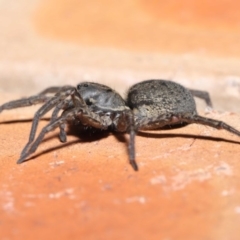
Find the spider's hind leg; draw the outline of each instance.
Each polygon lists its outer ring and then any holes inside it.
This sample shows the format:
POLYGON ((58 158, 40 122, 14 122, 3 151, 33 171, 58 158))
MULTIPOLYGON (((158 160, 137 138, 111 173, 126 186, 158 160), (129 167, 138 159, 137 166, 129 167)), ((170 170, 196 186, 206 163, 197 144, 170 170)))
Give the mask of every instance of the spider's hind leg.
POLYGON ((204 100, 208 108, 212 109, 213 107, 213 106, 209 93, 206 91, 197 90, 193 89, 188 89, 194 97, 196 97, 204 100))
POLYGON ((224 122, 217 120, 200 116, 198 115, 188 115, 190 116, 185 116, 180 119, 181 121, 189 123, 195 123, 209 126, 213 128, 219 129, 223 129, 240 137, 240 131, 227 124, 224 122))

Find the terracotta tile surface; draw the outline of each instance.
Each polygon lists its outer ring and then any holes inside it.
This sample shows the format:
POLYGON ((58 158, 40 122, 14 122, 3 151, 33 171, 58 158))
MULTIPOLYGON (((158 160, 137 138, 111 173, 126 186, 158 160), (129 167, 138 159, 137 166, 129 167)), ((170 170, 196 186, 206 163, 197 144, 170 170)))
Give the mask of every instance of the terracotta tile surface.
MULTIPOLYGON (((240 185, 238 177, 240 173, 238 152, 239 148, 239 139, 225 132, 192 125, 182 129, 139 135, 136 142, 137 158, 140 168, 140 172, 134 172, 127 162, 126 143, 117 140, 113 135, 90 141, 85 141, 73 136, 69 136, 67 145, 58 142, 57 137, 48 137, 40 147, 32 161, 19 165, 15 163, 21 149, 27 140, 30 123, 21 122, 1 124, 1 193, 1 236, 10 239, 41 239, 45 238, 50 239, 57 235, 61 239, 75 238, 104 239, 129 239, 149 237, 153 239, 227 239, 238 239, 240 185)), ((211 117, 217 117, 239 127, 239 115, 218 114, 211 114, 211 117)))
POLYGON ((88 45, 119 47, 131 50, 142 50, 167 52, 172 51, 175 53, 183 53, 195 51, 207 51, 212 54, 224 54, 232 57, 240 55, 240 50, 234 47, 240 46, 237 40, 240 36, 239 27, 240 22, 239 11, 240 3, 236 1, 230 1, 223 0, 211 2, 207 0, 194 2, 188 0, 178 1, 174 0, 164 1, 159 1, 155 0, 149 1, 145 0, 121 1, 121 4, 117 4, 113 1, 106 0, 100 1, 77 1, 72 0, 64 1, 51 0, 43 3, 40 8, 35 17, 36 22, 41 33, 51 36, 56 36, 64 39, 78 42, 88 45))
MULTIPOLYGON (((240 240, 239 228, 240 222, 240 173, 239 150, 240 138, 222 130, 217 130, 195 124, 182 128, 143 133, 139 133, 136 140, 137 161, 141 170, 134 172, 128 162, 127 149, 127 135, 104 133, 91 136, 84 136, 70 129, 67 143, 63 144, 59 142, 56 131, 47 135, 35 154, 26 163, 17 165, 16 160, 27 141, 33 115, 38 106, 10 111, 3 111, 0 116, 0 239, 123 239, 204 240, 240 240)), ((108 84, 124 94, 128 86, 139 81, 150 78, 163 78, 172 79, 188 87, 208 90, 212 95, 216 111, 204 112, 205 106, 199 101, 199 110, 202 115, 224 121, 240 130, 239 98, 240 78, 239 5, 236 1, 220 1, 216 2, 202 1, 122 1, 120 5, 117 1, 55 1, 20 0, 13 4, 5 0, 0 2, 0 105, 7 101, 36 93, 50 85, 76 84, 84 80, 91 80, 108 84)), ((47 123, 47 118, 41 121, 39 130, 47 123)))

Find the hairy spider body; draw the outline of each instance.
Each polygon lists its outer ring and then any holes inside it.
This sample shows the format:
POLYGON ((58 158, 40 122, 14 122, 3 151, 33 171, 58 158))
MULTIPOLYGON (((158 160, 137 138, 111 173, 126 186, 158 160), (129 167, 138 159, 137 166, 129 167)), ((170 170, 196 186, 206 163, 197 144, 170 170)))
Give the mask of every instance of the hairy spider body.
POLYGON ((35 114, 33 120, 28 142, 24 148, 17 163, 22 163, 36 150, 46 134, 59 127, 60 131, 59 137, 62 142, 66 142, 66 137, 65 124, 72 123, 82 125, 93 128, 124 133, 128 132, 130 137, 128 145, 129 153, 129 160, 134 170, 139 170, 135 160, 135 135, 138 130, 149 130, 160 129, 168 125, 196 123, 206 125, 219 129, 224 129, 240 137, 240 132, 234 128, 223 122, 216 120, 199 116, 196 109, 196 105, 193 97, 198 97, 203 99, 209 107, 213 107, 208 92, 184 88, 184 87, 172 81, 162 80, 148 80, 133 85, 128 91, 126 101, 115 91, 107 86, 101 84, 90 82, 85 82, 78 84, 76 88, 71 86, 57 87, 52 87, 48 88, 37 95, 27 98, 13 101, 3 104, 0 108, 0 112, 4 110, 28 106, 41 103, 44 103, 35 114), (52 115, 49 123, 41 130, 40 134, 36 137, 36 132, 39 120, 48 112, 53 109, 52 115))
POLYGON ((178 84, 174 82, 162 80, 149 80, 136 84, 130 88, 127 97, 127 104, 133 111, 135 118, 135 123, 136 127, 143 130, 152 129, 156 129, 160 128, 163 123, 164 126, 166 122, 170 126, 171 124, 171 120, 174 125, 178 120, 178 116, 187 115, 192 115, 197 114, 195 102, 193 96, 189 90, 178 84))
POLYGON ((226 123, 198 115, 196 108, 196 104, 193 96, 204 99, 208 107, 212 108, 212 104, 208 92, 188 89, 177 83, 171 81, 161 80, 147 80, 133 85, 129 90, 127 100, 127 105, 132 109, 135 120, 135 129, 140 130, 149 130, 160 129, 168 125, 183 124, 183 123, 187 124, 194 123, 205 125, 218 129, 224 129, 240 137, 240 132, 226 123))

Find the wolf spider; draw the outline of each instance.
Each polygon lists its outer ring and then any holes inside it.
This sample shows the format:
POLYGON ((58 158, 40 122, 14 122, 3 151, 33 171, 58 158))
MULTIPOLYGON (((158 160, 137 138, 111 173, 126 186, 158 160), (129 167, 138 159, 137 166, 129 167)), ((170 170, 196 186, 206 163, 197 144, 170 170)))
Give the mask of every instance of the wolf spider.
POLYGON ((65 124, 72 123, 87 126, 92 128, 125 133, 129 133, 129 141, 128 145, 129 161, 135 171, 139 170, 135 158, 135 135, 140 130, 150 130, 159 129, 177 124, 187 124, 194 123, 206 125, 218 129, 224 129, 240 137, 240 132, 226 123, 198 115, 195 102, 193 97, 198 97, 203 99, 209 107, 213 107, 208 92, 188 89, 175 82, 164 80, 148 80, 133 85, 128 91, 126 101, 115 91, 109 87, 98 83, 88 82, 82 82, 75 87, 71 86, 55 87, 48 88, 36 95, 26 98, 9 102, 0 106, 0 111, 39 104, 43 104, 35 114, 33 120, 28 142, 23 149, 17 163, 23 163, 30 155, 34 153, 47 133, 59 127, 60 131, 59 136, 61 142, 66 142, 66 137, 65 124), (53 110, 49 123, 43 128, 36 138, 37 127, 40 119, 51 110, 53 110))

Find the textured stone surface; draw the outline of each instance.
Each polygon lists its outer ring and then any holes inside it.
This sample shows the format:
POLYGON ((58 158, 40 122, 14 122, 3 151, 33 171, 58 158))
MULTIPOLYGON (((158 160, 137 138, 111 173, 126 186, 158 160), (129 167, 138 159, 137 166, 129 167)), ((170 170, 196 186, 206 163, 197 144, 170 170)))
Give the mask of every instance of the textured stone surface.
MULTIPOLYGON (((134 172, 128 162, 126 142, 128 136, 105 134, 92 137, 80 137, 76 134, 69 134, 67 144, 60 143, 55 132, 48 135, 30 161, 20 165, 15 163, 28 138, 32 117, 37 107, 1 112, 0 120, 0 239, 60 239, 188 239, 239 240, 240 208, 240 187, 239 138, 229 133, 194 124, 183 128, 138 134, 136 141, 137 160, 140 171, 134 172)), ((91 80, 107 84, 124 94, 128 86, 144 79, 157 78, 171 79, 189 87, 207 90, 211 93, 216 111, 204 114, 204 105, 200 100, 199 107, 201 114, 224 121, 240 130, 239 98, 240 74, 240 33, 238 29, 240 18, 236 11, 236 2, 222 1, 216 3, 183 1, 174 1, 162 2, 159 6, 159 1, 122 1, 121 6, 115 1, 105 1, 100 5, 98 1, 33 1, 19 0, 15 2, 4 0, 0 2, 0 105, 8 100, 35 93, 51 85, 75 84, 84 80, 91 80)), ((47 123, 44 119, 40 124, 39 129, 47 123)))

